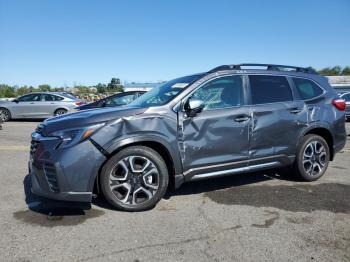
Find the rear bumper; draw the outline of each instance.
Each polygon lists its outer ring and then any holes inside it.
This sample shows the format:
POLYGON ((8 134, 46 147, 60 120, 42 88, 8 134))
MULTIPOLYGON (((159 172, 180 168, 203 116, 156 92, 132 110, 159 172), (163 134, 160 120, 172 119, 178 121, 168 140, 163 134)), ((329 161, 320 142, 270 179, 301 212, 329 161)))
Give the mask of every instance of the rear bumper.
POLYGON ((32 135, 32 144, 29 165, 29 172, 31 180, 31 190, 34 194, 51 199, 67 201, 91 202, 94 183, 100 167, 106 159, 104 155, 89 141, 85 141, 72 147, 64 149, 56 149, 59 143, 59 139, 46 138, 36 134, 34 138, 32 135))

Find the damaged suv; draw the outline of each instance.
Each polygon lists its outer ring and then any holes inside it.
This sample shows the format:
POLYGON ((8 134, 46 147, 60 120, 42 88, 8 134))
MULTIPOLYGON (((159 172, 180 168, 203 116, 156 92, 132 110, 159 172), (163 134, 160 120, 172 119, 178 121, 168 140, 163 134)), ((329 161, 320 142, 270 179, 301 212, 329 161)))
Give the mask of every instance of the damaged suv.
POLYGON ((87 202, 91 201, 96 192, 102 193, 110 204, 119 210, 139 211, 151 208, 162 198, 169 184, 174 184, 176 189, 184 182, 273 168, 288 167, 303 180, 310 181, 316 180, 324 174, 330 161, 334 159, 335 154, 343 148, 346 142, 345 119, 345 101, 341 99, 329 84, 326 78, 315 73, 312 69, 277 65, 241 64, 221 66, 207 72, 183 77, 167 82, 143 95, 125 107, 90 110, 60 116, 45 120, 32 134, 29 168, 33 193, 52 199, 87 202))

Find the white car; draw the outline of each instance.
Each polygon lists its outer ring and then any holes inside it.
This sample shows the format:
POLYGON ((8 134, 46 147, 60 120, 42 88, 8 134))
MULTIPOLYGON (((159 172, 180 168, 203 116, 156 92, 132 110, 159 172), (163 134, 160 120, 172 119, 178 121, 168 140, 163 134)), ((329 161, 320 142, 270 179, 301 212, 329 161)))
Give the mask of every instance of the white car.
POLYGON ((3 121, 7 121, 11 119, 22 119, 26 118, 33 119, 42 119, 67 113, 70 110, 76 107, 85 104, 82 101, 67 93, 61 92, 39 92, 37 93, 32 93, 24 95, 15 99, 11 101, 0 101, 0 115, 3 121))

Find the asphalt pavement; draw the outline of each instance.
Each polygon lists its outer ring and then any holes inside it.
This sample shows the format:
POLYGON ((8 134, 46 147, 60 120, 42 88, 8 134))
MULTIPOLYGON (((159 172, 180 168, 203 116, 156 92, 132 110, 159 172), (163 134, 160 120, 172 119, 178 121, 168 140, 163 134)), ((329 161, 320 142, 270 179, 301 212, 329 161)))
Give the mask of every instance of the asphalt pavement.
MULTIPOLYGON (((310 183, 298 182, 293 178, 282 173, 270 172, 245 174, 184 184, 177 192, 168 192, 166 196, 154 209, 145 212, 133 213, 120 212, 112 209, 102 197, 97 199, 91 204, 79 204, 50 201, 33 195, 30 191, 30 184, 27 173, 27 161, 29 157, 30 134, 39 122, 28 122, 12 121, 4 124, 0 136, 0 261, 197 261, 350 261, 350 136, 345 148, 330 165, 326 174, 318 181, 310 183)), ((350 123, 346 124, 350 134, 350 123)))

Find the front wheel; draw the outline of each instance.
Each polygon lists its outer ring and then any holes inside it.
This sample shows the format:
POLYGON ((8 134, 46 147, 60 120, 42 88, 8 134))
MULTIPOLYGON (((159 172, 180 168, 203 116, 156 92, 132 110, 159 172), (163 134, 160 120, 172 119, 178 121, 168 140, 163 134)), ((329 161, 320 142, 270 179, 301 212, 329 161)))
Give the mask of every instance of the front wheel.
POLYGON ((294 165, 295 172, 302 180, 307 181, 314 181, 318 179, 323 176, 328 166, 330 158, 330 152, 329 147, 327 143, 323 137, 314 134, 310 134, 305 136, 302 142, 298 148, 296 159, 295 166, 294 165))
POLYGON ((4 122, 9 121, 11 118, 11 114, 9 110, 5 108, 0 108, 0 123, 1 121, 4 122))
POLYGON ((142 211, 147 210, 155 206, 165 194, 168 184, 169 176, 166 164, 161 156, 157 152, 150 148, 142 146, 133 146, 122 150, 108 160, 101 170, 100 178, 101 184, 101 189, 106 199, 111 205, 117 209, 125 211, 142 211))

